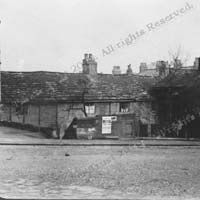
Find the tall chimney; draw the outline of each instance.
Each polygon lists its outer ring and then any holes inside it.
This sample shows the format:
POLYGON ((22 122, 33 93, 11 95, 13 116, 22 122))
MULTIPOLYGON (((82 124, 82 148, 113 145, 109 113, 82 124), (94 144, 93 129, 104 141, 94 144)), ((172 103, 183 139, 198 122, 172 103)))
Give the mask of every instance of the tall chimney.
POLYGON ((84 58, 82 64, 82 69, 84 74, 88 74, 92 75, 97 74, 97 63, 94 58, 92 54, 91 53, 89 54, 85 53, 87 54, 84 54, 84 58))

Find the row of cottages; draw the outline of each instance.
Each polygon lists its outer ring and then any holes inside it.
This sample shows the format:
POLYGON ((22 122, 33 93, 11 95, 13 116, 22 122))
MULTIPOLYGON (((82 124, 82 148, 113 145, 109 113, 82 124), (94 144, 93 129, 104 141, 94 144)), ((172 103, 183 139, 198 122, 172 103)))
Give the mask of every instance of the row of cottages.
POLYGON ((149 88, 155 83, 155 79, 147 76, 141 76, 133 74, 130 65, 126 74, 119 74, 119 67, 115 67, 112 74, 107 74, 97 73, 97 63, 91 54, 85 54, 82 65, 82 73, 66 73, 38 71, 34 72, 13 72, 3 71, 1 75, 2 93, 2 105, 0 115, 2 121, 15 122, 23 124, 29 124, 38 127, 50 127, 55 130, 59 138, 77 138, 77 136, 83 136, 89 133, 91 137, 95 138, 118 137, 138 137, 153 136, 153 130, 157 120, 152 99, 148 92, 149 88))
POLYGON ((155 99, 157 103, 157 113, 159 120, 159 124, 162 128, 154 135, 158 135, 168 137, 194 138, 200 138, 200 132, 199 134, 200 126, 200 58, 196 58, 194 62, 193 66, 183 67, 179 67, 171 69, 169 75, 163 79, 153 86, 150 92, 155 99))

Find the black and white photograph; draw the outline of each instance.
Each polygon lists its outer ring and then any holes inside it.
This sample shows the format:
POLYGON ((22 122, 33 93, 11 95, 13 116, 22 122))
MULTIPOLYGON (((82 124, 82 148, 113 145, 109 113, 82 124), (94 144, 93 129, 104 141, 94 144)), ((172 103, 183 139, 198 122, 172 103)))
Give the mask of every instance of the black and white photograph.
POLYGON ((124 199, 147 200, 200 200, 200 12, 200 0, 43 0, 0 0, 0 199, 124 199))

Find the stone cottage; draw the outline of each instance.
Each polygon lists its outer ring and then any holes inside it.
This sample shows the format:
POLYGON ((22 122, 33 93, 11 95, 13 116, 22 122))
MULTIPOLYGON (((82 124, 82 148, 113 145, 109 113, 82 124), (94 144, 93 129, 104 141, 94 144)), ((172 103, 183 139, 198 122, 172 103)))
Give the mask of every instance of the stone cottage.
MULTIPOLYGON (((107 116, 121 114, 134 114, 138 127, 145 127, 146 127, 144 136, 151 136, 153 126, 156 122, 156 115, 153 109, 153 104, 152 99, 148 92, 149 88, 155 83, 155 79, 147 76, 141 76, 133 74, 129 64, 127 73, 123 74, 119 71, 119 67, 115 67, 112 74, 103 74, 97 72, 97 63, 91 54, 85 54, 82 64, 82 73, 66 73, 39 71, 31 72, 15 72, 3 71, 1 75, 1 85, 2 83, 1 95, 2 103, 0 120, 2 121, 17 122, 23 124, 30 124, 39 127, 50 127, 56 129, 60 136, 63 137, 66 130, 67 130, 74 119, 80 119, 98 116, 107 116), (116 69, 118 73, 114 73, 116 69)), ((137 136, 141 135, 139 129, 138 130, 137 136)))

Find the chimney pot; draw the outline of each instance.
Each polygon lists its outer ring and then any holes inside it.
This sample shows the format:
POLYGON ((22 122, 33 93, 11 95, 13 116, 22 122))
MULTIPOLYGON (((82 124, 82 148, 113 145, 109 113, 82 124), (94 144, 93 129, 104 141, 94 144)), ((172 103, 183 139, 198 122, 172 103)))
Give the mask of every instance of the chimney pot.
POLYGON ((86 59, 88 59, 88 54, 86 52, 84 55, 84 59, 88 60, 86 59))
POLYGON ((93 57, 91 53, 89 55, 89 59, 91 59, 92 61, 93 57))
POLYGON ((134 72, 132 72, 131 64, 128 65, 127 74, 130 75, 134 72))
POLYGON ((84 54, 84 58, 82 64, 82 69, 84 74, 88 74, 92 75, 97 74, 97 63, 93 57, 91 53, 89 54, 84 54))

